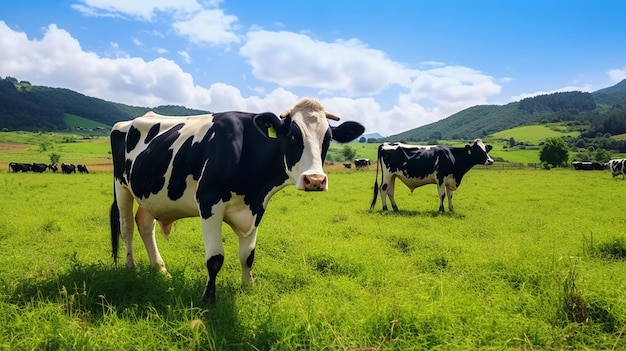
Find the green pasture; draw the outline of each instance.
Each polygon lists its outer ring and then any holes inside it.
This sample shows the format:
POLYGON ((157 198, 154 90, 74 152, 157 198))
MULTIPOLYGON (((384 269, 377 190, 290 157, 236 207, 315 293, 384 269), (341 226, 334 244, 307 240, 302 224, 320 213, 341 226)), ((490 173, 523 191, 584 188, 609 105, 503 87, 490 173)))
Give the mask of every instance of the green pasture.
POLYGON ((531 143, 536 145, 548 138, 568 136, 576 137, 580 135, 580 131, 568 131, 564 125, 552 123, 552 124, 531 125, 518 127, 494 133, 495 134, 490 135, 491 138, 507 140, 513 138, 518 142, 522 142, 531 143))
POLYGON ((198 219, 179 220, 168 238, 158 235, 157 240, 171 278, 151 270, 141 239, 136 235, 134 243, 139 267, 134 273, 111 263, 108 211, 112 200, 112 181, 110 172, 65 175, 0 172, 0 321, 0 349, 13 350, 323 350, 475 350, 561 350, 565 349, 616 350, 626 349, 626 287, 625 201, 620 201, 626 191, 626 181, 612 178, 608 171, 536 170, 507 170, 477 166, 467 174, 454 197, 456 212, 439 214, 436 187, 429 185, 411 192, 399 182, 395 191, 400 213, 382 212, 380 202, 370 211, 375 170, 339 170, 329 172, 329 192, 307 194, 288 187, 273 197, 260 228, 253 272, 256 279, 253 286, 241 285, 236 236, 224 225, 225 264, 217 279, 217 303, 206 305, 200 302, 206 278, 203 242, 198 219))

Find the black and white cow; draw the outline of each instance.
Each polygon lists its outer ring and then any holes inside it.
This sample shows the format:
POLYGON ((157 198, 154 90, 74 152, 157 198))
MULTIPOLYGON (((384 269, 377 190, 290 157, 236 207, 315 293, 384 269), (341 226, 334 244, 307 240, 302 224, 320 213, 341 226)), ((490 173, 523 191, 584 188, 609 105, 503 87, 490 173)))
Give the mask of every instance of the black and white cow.
POLYGON ((617 176, 622 175, 623 180, 626 174, 626 159, 612 159, 606 163, 607 166, 610 170, 614 179, 617 176))
POLYGON ((33 163, 31 168, 33 172, 42 173, 46 171, 48 167, 48 165, 47 164, 39 163, 33 163))
POLYGON ((383 210, 387 210, 386 196, 389 196, 393 210, 399 211, 394 198, 395 178, 399 179, 412 191, 416 188, 428 184, 437 184, 440 203, 439 211, 444 212, 444 199, 447 193, 449 211, 454 210, 452 201, 453 191, 459 187, 463 177, 472 167, 479 164, 490 165, 495 161, 487 153, 492 149, 492 145, 485 145, 480 139, 476 139, 473 144, 463 147, 435 146, 422 146, 397 143, 382 143, 378 149, 378 161, 376 179, 374 186, 374 196, 370 207, 372 210, 375 205, 379 189, 383 210), (381 169, 381 183, 378 187, 378 168, 381 169))
POLYGON ((77 168, 78 172, 81 173, 86 173, 88 174, 89 172, 86 166, 87 165, 79 164, 78 163, 77 168))
POLYGON ((257 230, 271 197, 283 187, 294 183, 298 190, 328 190, 328 179, 322 168, 331 139, 343 143, 353 140, 363 133, 364 127, 356 122, 345 122, 335 127, 330 127, 327 119, 340 119, 325 111, 319 101, 307 98, 302 100, 279 117, 272 113, 227 112, 185 117, 166 117, 150 112, 136 119, 115 124, 111 133, 115 199, 111 208, 112 253, 116 262, 120 233, 125 243, 127 268, 134 268, 133 239, 133 200, 137 201, 139 206, 135 218, 152 266, 158 267, 163 273, 167 271, 154 239, 155 220, 159 222, 162 232, 167 236, 175 219, 200 216, 205 247, 205 256, 208 278, 203 297, 203 301, 215 299, 216 277, 223 264, 224 256, 221 234, 222 221, 227 223, 239 238, 239 258, 242 269, 242 280, 248 282, 252 279, 251 270, 254 258, 257 230))
POLYGON ((61 165, 61 169, 63 174, 67 174, 76 173, 76 167, 74 164, 62 163, 61 165))
POLYGON ((356 168, 358 169, 366 167, 370 165, 371 165, 371 161, 368 159, 354 159, 354 163, 356 168))
POLYGON ((56 163, 52 164, 50 164, 47 166, 49 170, 50 169, 52 172, 56 172, 58 171, 58 167, 56 163))
POLYGON ((14 162, 10 162, 9 165, 11 171, 14 172, 28 172, 32 170, 32 164, 28 163, 22 163, 14 162))
POLYGON ((607 168, 606 164, 602 164, 597 162, 582 162, 576 161, 578 162, 572 162, 572 167, 576 170, 603 170, 607 168))

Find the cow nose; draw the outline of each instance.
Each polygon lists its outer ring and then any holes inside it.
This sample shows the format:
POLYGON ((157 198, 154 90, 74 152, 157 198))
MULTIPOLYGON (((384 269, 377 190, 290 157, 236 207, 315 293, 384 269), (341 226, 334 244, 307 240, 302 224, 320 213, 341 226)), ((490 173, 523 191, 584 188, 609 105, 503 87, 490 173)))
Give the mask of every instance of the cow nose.
POLYGON ((318 191, 325 190, 326 186, 327 177, 323 174, 310 174, 306 175, 303 175, 304 191, 318 191))
POLYGON ((486 160, 485 165, 492 165, 494 162, 494 160, 490 158, 486 160))

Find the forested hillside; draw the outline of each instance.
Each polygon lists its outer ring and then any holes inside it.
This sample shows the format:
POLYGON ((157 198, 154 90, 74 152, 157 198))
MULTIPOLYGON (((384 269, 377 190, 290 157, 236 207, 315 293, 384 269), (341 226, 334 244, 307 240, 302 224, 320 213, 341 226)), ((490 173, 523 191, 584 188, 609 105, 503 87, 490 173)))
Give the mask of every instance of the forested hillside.
POLYGON ((442 120, 385 138, 390 141, 402 141, 425 142, 443 139, 471 139, 485 136, 499 131, 530 124, 566 121, 580 130, 587 137, 608 134, 613 135, 626 133, 626 79, 616 85, 593 93, 575 92, 565 92, 542 95, 503 105, 485 105, 471 107, 442 120))
POLYGON ((47 131, 64 130, 68 128, 63 117, 65 113, 79 116, 111 126, 117 121, 129 119, 145 114, 149 110, 168 115, 187 115, 207 113, 207 111, 189 109, 181 106, 175 106, 141 107, 125 105, 83 95, 68 89, 34 86, 25 81, 18 82, 15 78, 7 77, 0 80, 0 130, 42 130, 47 131))

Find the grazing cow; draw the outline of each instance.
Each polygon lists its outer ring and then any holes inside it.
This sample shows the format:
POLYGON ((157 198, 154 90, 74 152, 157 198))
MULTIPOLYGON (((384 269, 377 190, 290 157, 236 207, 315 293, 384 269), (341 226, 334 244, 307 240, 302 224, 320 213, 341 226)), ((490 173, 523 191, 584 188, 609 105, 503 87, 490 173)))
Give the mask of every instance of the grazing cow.
POLYGON ((47 167, 53 172, 57 172, 58 170, 58 168, 57 164, 49 164, 47 167))
POLYGON ((487 153, 492 149, 492 145, 484 145, 481 139, 476 139, 472 144, 464 147, 432 146, 421 146, 398 143, 382 143, 378 149, 378 162, 374 192, 374 196, 370 207, 372 210, 375 205, 379 189, 382 202, 382 209, 387 211, 386 196, 388 195, 394 211, 399 211, 394 198, 395 178, 399 178, 411 191, 418 187, 428 184, 437 184, 440 203, 439 211, 444 212, 444 199, 447 192, 448 204, 448 209, 453 212, 453 205, 452 201, 453 191, 459 187, 463 177, 472 167, 479 164, 490 165, 495 161, 487 153), (380 189, 378 185, 378 167, 382 169, 380 189))
POLYGON ((133 200, 139 202, 135 220, 152 265, 167 273, 166 268, 157 247, 154 234, 155 220, 159 222, 162 232, 167 236, 175 219, 200 216, 205 247, 205 258, 208 278, 202 301, 215 300, 216 277, 223 264, 224 256, 221 234, 222 221, 227 223, 239 238, 239 258, 242 269, 242 281, 252 281, 251 269, 254 257, 258 227, 271 197, 282 188, 290 184, 295 184, 296 189, 313 191, 328 190, 328 179, 322 168, 331 139, 343 143, 351 141, 363 133, 364 127, 356 122, 346 122, 336 127, 330 127, 327 119, 340 119, 326 111, 316 99, 304 99, 278 117, 272 113, 227 112, 185 117, 166 117, 150 112, 134 120, 115 123, 111 135, 115 198, 111 210, 112 255, 116 262, 120 233, 125 243, 127 268, 134 268, 133 239, 133 200))
POLYGON ((613 159, 604 164, 608 167, 607 168, 611 170, 612 176, 614 178, 617 176, 622 175, 623 180, 626 174, 626 159, 613 159))
POLYGON ((10 162, 9 165, 10 169, 14 172, 28 172, 32 170, 32 164, 28 163, 24 163, 10 162))
POLYGON ((354 159, 354 162, 355 166, 357 169, 366 167, 370 165, 371 165, 371 161, 368 159, 354 159))
POLYGON ((87 165, 78 164, 77 167, 79 173, 86 173, 88 174, 89 172, 86 166, 87 165))
POLYGON ((76 166, 73 164, 62 163, 61 166, 62 172, 63 174, 67 174, 76 173, 76 166))
POLYGON ((47 164, 39 163, 33 163, 31 168, 33 172, 42 173, 46 171, 48 167, 47 164))
POLYGON ((575 170, 603 170, 607 168, 606 164, 602 164, 597 162, 572 162, 572 165, 575 170))

